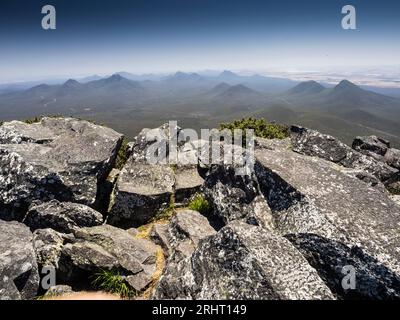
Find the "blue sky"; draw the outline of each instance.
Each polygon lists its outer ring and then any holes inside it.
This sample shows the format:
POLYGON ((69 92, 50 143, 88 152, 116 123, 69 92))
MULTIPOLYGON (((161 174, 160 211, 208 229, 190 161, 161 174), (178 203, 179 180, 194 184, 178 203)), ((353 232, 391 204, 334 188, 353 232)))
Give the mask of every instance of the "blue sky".
POLYGON ((205 69, 266 70, 271 68, 283 70, 332 67, 339 66, 349 67, 362 66, 400 65, 400 1, 335 0, 323 1, 306 0, 302 1, 234 0, 227 1, 215 0, 160 0, 98 1, 57 0, 35 1, 14 0, 0 3, 0 82, 48 77, 105 74, 124 70, 134 73, 188 71, 205 69), (41 7, 46 4, 55 5, 57 12, 57 30, 47 31, 41 29, 41 7), (342 30, 341 25, 341 7, 347 4, 353 4, 357 10, 357 30, 342 30))

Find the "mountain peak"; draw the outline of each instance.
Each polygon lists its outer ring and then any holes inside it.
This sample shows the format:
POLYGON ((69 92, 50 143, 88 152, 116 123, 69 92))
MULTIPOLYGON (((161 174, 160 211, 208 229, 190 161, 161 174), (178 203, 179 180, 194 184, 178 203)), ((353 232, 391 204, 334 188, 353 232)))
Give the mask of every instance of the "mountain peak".
POLYGON ((341 82, 336 85, 334 89, 336 90, 349 89, 358 89, 362 90, 357 85, 347 80, 342 80, 341 82))
POLYGON ((118 82, 126 80, 129 80, 123 77, 119 74, 113 74, 113 75, 105 79, 108 82, 118 82))
POLYGON ((305 94, 303 93, 313 94, 318 93, 326 89, 326 88, 319 83, 313 80, 309 81, 301 82, 293 88, 289 90, 289 94, 305 94))
POLYGON ((69 79, 62 85, 65 87, 74 87, 79 85, 81 84, 77 81, 73 79, 69 79))
POLYGON ((238 75, 228 70, 224 70, 219 76, 220 77, 235 77, 238 75))

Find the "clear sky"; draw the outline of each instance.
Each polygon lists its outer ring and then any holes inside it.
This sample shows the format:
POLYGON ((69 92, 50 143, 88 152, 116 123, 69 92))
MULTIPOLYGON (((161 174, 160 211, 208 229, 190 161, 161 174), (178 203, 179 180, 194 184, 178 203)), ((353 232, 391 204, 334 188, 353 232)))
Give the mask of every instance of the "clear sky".
POLYGON ((284 70, 346 66, 400 65, 400 0, 349 0, 345 1, 333 0, 276 1, 262 0, 115 0, 111 1, 67 0, 13 0, 0 2, 0 82, 13 81, 47 77, 104 74, 120 71, 126 71, 135 73, 189 71, 205 69, 264 70, 271 68, 284 70), (46 4, 55 5, 57 12, 57 30, 46 31, 41 28, 41 7, 46 4), (357 10, 357 30, 342 30, 341 25, 341 7, 347 4, 353 4, 357 10))

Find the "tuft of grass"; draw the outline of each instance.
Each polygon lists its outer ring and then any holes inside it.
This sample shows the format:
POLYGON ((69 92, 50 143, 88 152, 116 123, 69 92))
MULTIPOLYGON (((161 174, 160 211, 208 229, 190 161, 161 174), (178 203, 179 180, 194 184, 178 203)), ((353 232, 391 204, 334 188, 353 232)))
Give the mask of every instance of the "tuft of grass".
POLYGON ((202 214, 208 214, 211 210, 211 206, 209 202, 204 196, 200 194, 196 194, 189 202, 187 207, 192 210, 200 212, 202 214))
POLYGON ((129 146, 128 145, 129 141, 124 137, 122 140, 120 148, 119 148, 115 163, 115 168, 121 170, 126 163, 128 159, 127 156, 129 146))
MULTIPOLYGON (((247 129, 253 129, 255 136, 262 138, 271 139, 283 139, 289 136, 289 127, 285 125, 273 123, 267 121, 263 118, 255 119, 257 118, 248 117, 250 118, 245 118, 226 123, 220 123, 220 130, 229 129, 232 133, 236 129, 246 130, 247 129)), ((245 135, 243 139, 245 142, 245 135)))
POLYGON ((94 286, 104 291, 120 295, 121 298, 130 298, 138 294, 126 284, 124 280, 120 274, 117 270, 109 270, 103 269, 96 273, 93 283, 94 286))

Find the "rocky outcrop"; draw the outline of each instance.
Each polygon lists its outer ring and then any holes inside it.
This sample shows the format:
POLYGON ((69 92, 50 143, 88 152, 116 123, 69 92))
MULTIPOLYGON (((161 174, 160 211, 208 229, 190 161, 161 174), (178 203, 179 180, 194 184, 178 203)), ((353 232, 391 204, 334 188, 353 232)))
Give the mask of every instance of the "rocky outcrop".
POLYGON ((400 188, 400 177, 397 150, 391 148, 388 142, 376 137, 357 137, 352 149, 334 138, 309 129, 293 126, 290 138, 279 140, 256 139, 254 156, 240 146, 226 149, 226 141, 217 140, 209 145, 203 139, 186 143, 182 129, 165 126, 155 129, 145 129, 128 146, 126 163, 122 161, 126 147, 119 148, 123 136, 111 130, 77 119, 45 118, 38 123, 8 122, 0 126, 0 217, 25 223, 0 221, 0 299, 31 299, 39 292, 39 270, 44 266, 56 268, 57 286, 48 291, 48 295, 74 291, 103 289, 101 277, 114 277, 142 298, 177 299, 400 299, 400 202, 396 194, 400 188), (210 163, 204 148, 221 151, 215 162, 210 163), (231 156, 240 156, 241 162, 227 164, 222 161, 231 156), (171 149, 171 137, 176 138, 177 150, 171 149), (112 167, 119 152, 118 170, 112 167), (353 276, 354 287, 344 283, 353 276), (156 162, 148 162, 151 153, 156 162), (186 205, 202 212, 186 209, 186 205))
POLYGON ((254 225, 260 225, 268 229, 273 229, 272 215, 269 207, 263 196, 259 191, 258 183, 254 176, 246 176, 236 175, 234 166, 213 166, 209 171, 206 180, 204 192, 213 206, 213 215, 221 219, 225 224, 235 220, 242 220, 254 225))
POLYGON ((68 235, 60 233, 52 229, 48 228, 46 229, 41 229, 35 230, 33 234, 34 240, 33 239, 34 248, 36 255, 37 262, 40 267, 51 267, 58 268, 58 263, 61 253, 64 244, 73 241, 73 235, 69 234, 68 235))
POLYGON ((154 297, 160 299, 252 299, 332 299, 333 295, 315 271, 304 258, 286 239, 268 232, 261 228, 238 222, 234 222, 220 230, 216 235, 208 237, 201 241, 192 256, 182 261, 176 269, 168 269, 160 281, 154 297), (176 281, 169 281, 172 277, 176 281))
POLYGON ((86 121, 69 118, 43 118, 40 122, 31 124, 15 121, 3 123, 0 128, 0 218, 7 220, 21 220, 30 204, 33 200, 48 201, 54 199, 61 201, 79 202, 93 207, 100 206, 101 199, 97 198, 98 187, 106 178, 114 163, 119 146, 122 140, 122 135, 111 129, 93 124, 86 121))
POLYGON ((0 220, 0 300, 33 299, 37 294, 39 286, 39 280, 38 267, 36 262, 35 253, 33 246, 33 238, 32 234, 28 228, 22 224, 17 222, 5 222, 0 220))
POLYGON ((388 149, 385 155, 385 160, 387 164, 399 170, 400 170, 400 150, 398 149, 390 148, 392 149, 388 149))
POLYGON ((88 228, 82 228, 74 232, 75 240, 73 243, 68 243, 63 247, 59 263, 58 277, 66 283, 72 283, 78 287, 84 285, 91 286, 91 283, 87 283, 89 276, 102 270, 117 270, 126 282, 133 290, 140 291, 151 283, 152 277, 156 270, 156 246, 144 239, 135 239, 128 232, 109 225, 104 225, 88 228))
MULTIPOLYGON (((377 160, 373 157, 367 156, 349 147, 335 138, 317 131, 297 126, 291 126, 291 140, 294 151, 306 155, 319 157, 326 160, 334 162, 343 167, 361 170, 373 175, 382 182, 384 182, 393 176, 398 171, 385 163, 377 160)), ((356 146, 361 149, 361 145, 356 142, 356 146)), ((367 148, 365 145, 362 148, 367 148)))
POLYGON ((102 224, 103 218, 101 214, 93 209, 85 205, 67 202, 60 202, 56 200, 51 200, 53 201, 31 205, 23 221, 27 225, 33 230, 40 229, 50 228, 63 233, 71 233, 75 230, 84 227, 96 226, 102 224))
POLYGON ((352 147, 353 149, 362 153, 369 156, 376 158, 377 160, 381 160, 386 153, 390 147, 390 142, 376 136, 365 136, 361 137, 356 137, 353 142, 352 147))
POLYGON ((136 137, 131 147, 130 157, 118 176, 111 203, 111 208, 107 223, 123 228, 137 227, 149 221, 155 216, 170 207, 172 201, 183 202, 200 189, 204 180, 199 175, 196 164, 188 164, 186 155, 194 151, 178 143, 175 150, 176 154, 176 164, 171 164, 173 156, 169 156, 170 138, 177 135, 180 129, 169 128, 168 124, 155 129, 145 129, 136 137))
MULTIPOLYGON (((400 274, 400 254, 397 249, 400 229, 399 220, 400 208, 389 198, 388 194, 367 186, 362 182, 343 173, 341 167, 321 159, 304 156, 286 149, 276 148, 267 152, 261 149, 256 151, 256 174, 262 191, 272 210, 276 227, 282 235, 293 234, 297 236, 304 234, 314 234, 323 239, 344 245, 351 249, 356 247, 370 258, 362 260, 369 266, 364 264, 362 268, 368 268, 376 270, 382 270, 381 279, 389 288, 392 280, 380 266, 384 266, 393 273, 400 274)), ((357 273, 363 271, 357 269, 358 265, 354 265, 357 273)), ((345 258, 341 259, 337 261, 345 261, 345 258)))

